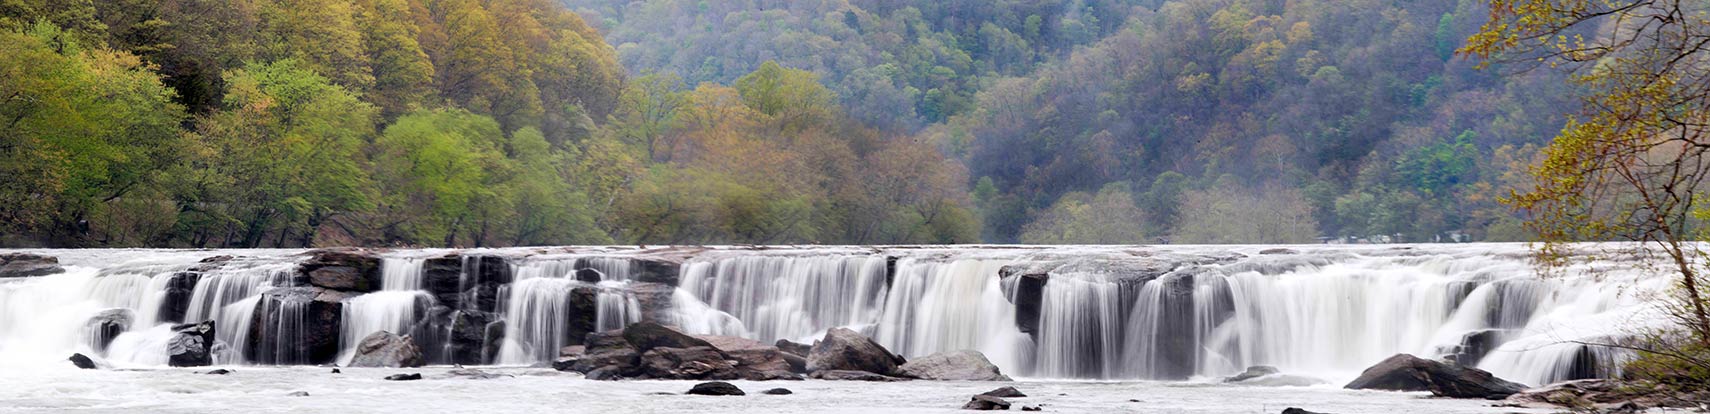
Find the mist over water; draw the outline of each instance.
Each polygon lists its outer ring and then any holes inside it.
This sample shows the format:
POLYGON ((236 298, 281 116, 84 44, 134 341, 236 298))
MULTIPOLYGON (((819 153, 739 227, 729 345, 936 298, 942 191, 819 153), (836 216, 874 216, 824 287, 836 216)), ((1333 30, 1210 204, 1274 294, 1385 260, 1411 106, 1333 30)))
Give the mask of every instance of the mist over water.
MULTIPOLYGON (((542 254, 530 249, 465 250, 454 281, 431 281, 423 261, 455 250, 402 250, 382 252, 379 289, 343 300, 337 362, 348 362, 357 341, 377 331, 412 334, 435 364, 450 364, 458 316, 480 315, 503 328, 474 329, 483 345, 476 358, 489 364, 530 365, 549 361, 588 331, 617 329, 640 320, 657 319, 697 333, 810 343, 833 326, 854 328, 908 358, 964 349, 979 350, 1011 376, 1054 379, 1191 380, 1229 375, 1254 365, 1273 365, 1290 374, 1342 381, 1391 354, 1410 353, 1430 358, 1464 354, 1472 334, 1497 339, 1491 350, 1477 354, 1477 367, 1528 385, 1616 374, 1623 353, 1567 341, 1605 341, 1639 332, 1660 320, 1643 298, 1667 288, 1668 279, 1623 260, 1592 260, 1540 278, 1523 245, 1291 246, 1285 251, 1264 246, 882 247, 717 248, 685 253, 672 287, 641 268, 642 250, 607 248, 569 254, 542 254), (483 280, 497 263, 507 267, 508 281, 483 280), (438 295, 437 285, 455 285, 460 295, 438 295)), ((77 351, 119 366, 150 367, 165 365, 164 348, 174 323, 216 320, 220 364, 302 363, 305 357, 285 344, 304 332, 292 309, 266 309, 261 293, 302 283, 291 276, 304 257, 297 251, 44 250, 63 259, 67 273, 0 282, 0 365, 69 368, 63 358, 77 351), (90 317, 116 308, 133 315, 130 325, 103 350, 87 325, 90 317), (173 278, 214 254, 239 257, 217 269, 203 272, 188 293, 172 293, 173 278), (187 299, 182 318, 163 317, 162 304, 187 299)), ((1615 246, 1581 245, 1588 254, 1615 246)))

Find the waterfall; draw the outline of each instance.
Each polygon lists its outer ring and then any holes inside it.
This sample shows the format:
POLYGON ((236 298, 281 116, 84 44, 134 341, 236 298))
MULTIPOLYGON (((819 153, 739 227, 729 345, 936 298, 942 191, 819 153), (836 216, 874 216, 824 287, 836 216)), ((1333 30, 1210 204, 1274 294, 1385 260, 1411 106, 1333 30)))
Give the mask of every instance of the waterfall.
MULTIPOLYGON (((1516 244, 1473 245, 1236 247, 1174 246, 954 247, 950 246, 630 248, 626 247, 397 250, 378 252, 380 287, 372 292, 345 291, 336 331, 322 325, 327 314, 305 315, 305 301, 261 300, 269 290, 304 296, 320 290, 300 285, 302 251, 54 250, 66 273, 0 281, 0 365, 59 364, 69 352, 81 352, 125 366, 161 366, 172 323, 215 320, 219 364, 294 364, 309 358, 298 337, 313 331, 319 359, 336 336, 338 362, 348 362, 358 341, 381 330, 412 335, 433 363, 492 363, 530 365, 555 359, 563 346, 580 344, 587 333, 621 328, 637 321, 654 320, 694 333, 810 343, 835 326, 854 329, 907 358, 966 349, 980 351, 1010 375, 1035 378, 1180 380, 1226 376, 1254 365, 1272 365, 1290 374, 1343 381, 1392 354, 1407 353, 1477 366, 1510 380, 1536 385, 1569 379, 1615 376, 1631 353, 1584 343, 1621 341, 1667 321, 1647 297, 1669 290, 1669 276, 1625 259, 1597 259, 1542 278, 1526 259, 1527 246, 1516 244), (91 325, 97 314, 130 324, 91 325)), ((1590 254, 1609 245, 1576 245, 1590 254)))

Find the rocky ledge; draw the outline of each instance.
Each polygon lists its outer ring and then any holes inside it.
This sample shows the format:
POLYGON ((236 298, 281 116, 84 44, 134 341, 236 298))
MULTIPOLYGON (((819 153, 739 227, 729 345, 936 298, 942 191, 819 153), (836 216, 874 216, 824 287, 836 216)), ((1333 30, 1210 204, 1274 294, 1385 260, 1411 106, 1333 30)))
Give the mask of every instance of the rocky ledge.
POLYGON ((26 253, 5 253, 0 255, 0 278, 8 278, 42 276, 65 272, 59 264, 58 258, 49 256, 26 253))
POLYGON ((1403 391, 1428 391, 1439 397, 1501 399, 1525 390, 1526 386, 1498 378, 1489 372, 1474 368, 1461 366, 1445 362, 1424 359, 1408 354, 1397 354, 1367 369, 1357 378, 1344 387, 1348 389, 1365 389, 1403 391))

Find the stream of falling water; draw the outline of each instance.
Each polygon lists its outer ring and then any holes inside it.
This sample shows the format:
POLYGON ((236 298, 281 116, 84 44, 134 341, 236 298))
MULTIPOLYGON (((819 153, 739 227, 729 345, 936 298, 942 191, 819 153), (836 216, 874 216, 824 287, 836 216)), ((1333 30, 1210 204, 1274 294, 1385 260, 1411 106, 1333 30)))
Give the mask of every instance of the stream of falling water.
MULTIPOLYGON (((1253 365, 1271 365, 1291 374, 1343 380, 1389 355, 1405 352, 1427 357, 1464 354, 1476 336, 1493 349, 1466 357, 1501 377, 1534 385, 1567 379, 1615 375, 1624 353, 1570 343, 1577 340, 1607 340, 1639 332, 1661 320, 1643 298, 1667 289, 1669 280, 1623 259, 1591 260, 1542 279, 1527 261, 1524 245, 1298 246, 1276 254, 1265 246, 1111 247, 917 247, 711 248, 688 253, 672 289, 642 275, 631 249, 603 248, 594 253, 542 254, 523 249, 397 250, 381 254, 379 290, 343 301, 337 361, 348 362, 358 341, 379 330, 414 335, 435 363, 449 363, 452 352, 470 353, 465 360, 521 366, 549 361, 588 332, 615 329, 653 317, 691 332, 810 343, 832 327, 850 327, 908 358, 964 349, 979 350, 1013 377, 1176 380, 1228 375, 1253 365), (1035 272, 1044 285, 1027 293, 1006 273, 1035 272), (446 276, 428 276, 425 263, 450 254, 434 271, 446 276), (508 274, 480 267, 506 264, 508 274), (488 273, 507 275, 502 282, 484 279, 488 273)), ((292 286, 302 251, 47 250, 66 261, 65 274, 0 281, 0 364, 59 363, 70 352, 88 353, 118 365, 161 366, 173 323, 216 321, 218 364, 296 362, 276 337, 301 331, 294 320, 257 321, 262 292, 292 286), (89 321, 98 316, 126 321, 123 332, 109 339, 89 321), (211 270, 187 272, 213 254, 239 257, 211 270)))

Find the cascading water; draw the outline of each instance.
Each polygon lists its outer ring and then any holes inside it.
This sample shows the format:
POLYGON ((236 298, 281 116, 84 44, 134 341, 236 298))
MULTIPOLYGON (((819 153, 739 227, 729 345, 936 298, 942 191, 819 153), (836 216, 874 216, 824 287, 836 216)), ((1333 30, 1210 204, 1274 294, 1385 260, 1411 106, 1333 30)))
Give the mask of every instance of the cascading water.
MULTIPOLYGON (((840 247, 776 248, 396 250, 379 253, 378 290, 339 292, 338 360, 347 361, 357 341, 378 330, 413 335, 434 363, 534 364, 556 358, 561 347, 580 343, 583 335, 649 319, 674 324, 691 333, 810 342, 832 327, 854 328, 909 358, 962 349, 979 350, 1010 375, 1047 378, 1182 379, 1227 375, 1253 365, 1271 365, 1293 374, 1341 380, 1394 353, 1452 358, 1531 385, 1567 379, 1617 375, 1624 352, 1576 343, 1618 340, 1663 320, 1641 297, 1665 291, 1668 279, 1629 262, 1600 260, 1541 279, 1525 259, 1524 245, 1467 245, 1295 247, 1293 252, 1257 247, 840 247)), ((301 363, 310 357, 295 338, 313 330, 303 302, 262 300, 265 292, 306 293, 301 251, 65 251, 43 251, 64 259, 66 273, 0 282, 0 363, 62 359, 66 352, 85 352, 118 364, 160 365, 171 324, 214 320, 221 350, 216 363, 301 363), (213 255, 238 256, 209 264, 202 260, 213 255)))

